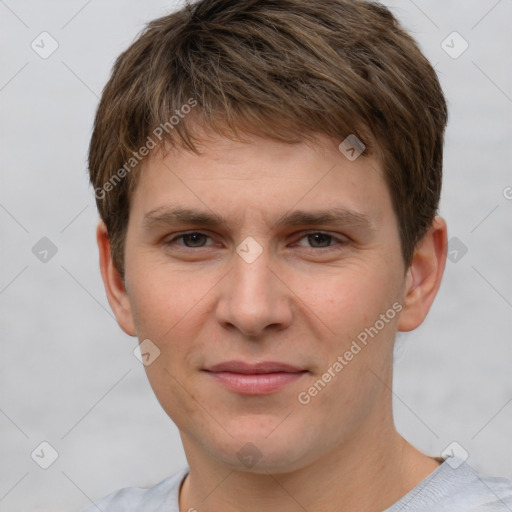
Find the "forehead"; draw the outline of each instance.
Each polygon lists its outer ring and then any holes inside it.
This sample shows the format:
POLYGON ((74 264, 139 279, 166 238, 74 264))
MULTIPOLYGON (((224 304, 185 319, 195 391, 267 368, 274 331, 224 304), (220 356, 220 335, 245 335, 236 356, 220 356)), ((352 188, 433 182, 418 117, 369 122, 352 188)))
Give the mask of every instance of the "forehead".
POLYGON ((144 161, 132 199, 132 208, 148 222, 170 221, 171 219, 196 220, 200 217, 202 222, 211 226, 241 221, 248 211, 259 211, 264 222, 270 227, 286 224, 301 224, 319 221, 321 217, 328 221, 341 220, 346 223, 365 225, 375 229, 379 221, 387 218, 386 210, 391 209, 391 201, 379 162, 374 156, 361 156, 351 161, 339 148, 339 142, 329 137, 319 135, 315 141, 290 144, 254 136, 244 142, 236 141, 212 133, 198 145, 200 155, 178 147, 168 148, 166 152, 154 152, 144 161))

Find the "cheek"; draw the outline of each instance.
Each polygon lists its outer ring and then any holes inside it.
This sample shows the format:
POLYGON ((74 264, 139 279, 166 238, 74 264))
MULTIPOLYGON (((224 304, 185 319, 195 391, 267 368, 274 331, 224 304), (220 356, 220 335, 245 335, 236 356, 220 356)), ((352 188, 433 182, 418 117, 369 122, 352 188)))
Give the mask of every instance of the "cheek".
MULTIPOLYGON (((179 401, 180 393, 180 381, 198 366, 194 356, 198 350, 198 342, 211 314, 212 304, 212 288, 216 281, 215 276, 197 272, 187 273, 171 269, 167 266, 159 265, 141 258, 138 266, 133 265, 131 269, 130 299, 137 336, 140 340, 149 339, 156 344, 160 352, 154 363, 145 368, 149 379, 159 399, 173 390, 171 394, 179 401)), ((186 408, 186 400, 179 406, 186 408)))
POLYGON ((138 336, 161 338, 168 336, 170 332, 180 325, 181 321, 193 317, 209 287, 209 280, 195 276, 192 280, 189 275, 185 275, 170 268, 151 264, 141 261, 130 269, 132 278, 129 284, 129 296, 138 336))
POLYGON ((305 311, 308 316, 314 316, 336 334, 355 334, 351 331, 363 328, 369 324, 373 324, 392 304, 396 300, 397 294, 396 276, 390 271, 372 263, 360 263, 341 268, 331 269, 327 272, 305 275, 301 273, 287 276, 287 282, 300 302, 306 306, 305 311))
POLYGON ((151 265, 151 270, 143 265, 131 268, 130 299, 137 335, 140 341, 150 339, 159 348, 159 356, 150 364, 144 367, 150 384, 157 398, 164 409, 181 423, 181 419, 191 414, 198 414, 186 390, 189 374, 194 370, 193 355, 196 348, 194 341, 199 338, 205 312, 201 300, 209 288, 206 283, 198 284, 202 280, 192 280, 174 272, 151 265))

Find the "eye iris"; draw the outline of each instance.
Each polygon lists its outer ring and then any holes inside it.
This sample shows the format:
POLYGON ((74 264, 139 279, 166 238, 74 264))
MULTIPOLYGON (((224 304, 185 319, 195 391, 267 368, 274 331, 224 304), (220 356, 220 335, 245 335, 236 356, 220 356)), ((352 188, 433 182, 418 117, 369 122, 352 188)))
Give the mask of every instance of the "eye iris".
MULTIPOLYGON (((200 247, 204 246, 205 239, 205 235, 201 233, 190 233, 182 236, 184 242, 186 246, 191 247, 200 247)), ((307 236, 310 244, 315 247, 328 247, 332 236, 321 233, 315 233, 307 236)))
POLYGON ((188 233, 190 234, 183 235, 183 240, 187 246, 192 247, 199 247, 205 245, 200 243, 199 244, 197 243, 199 238, 199 242, 203 241, 204 243, 204 237, 206 236, 200 233, 188 233), (192 244, 187 243, 187 240, 191 240, 192 238, 192 244))
POLYGON ((314 247, 316 242, 319 242, 321 247, 327 247, 332 236, 320 233, 314 233, 316 234, 312 234, 308 235, 308 240, 311 244, 312 240, 314 241, 312 244, 314 247), (322 245, 322 240, 327 241, 327 245, 322 245))

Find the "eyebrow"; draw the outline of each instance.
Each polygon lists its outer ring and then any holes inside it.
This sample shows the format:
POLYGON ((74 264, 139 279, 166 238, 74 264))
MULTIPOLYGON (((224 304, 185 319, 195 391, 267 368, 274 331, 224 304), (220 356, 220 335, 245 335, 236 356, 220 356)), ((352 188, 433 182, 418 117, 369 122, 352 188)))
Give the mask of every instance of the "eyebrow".
MULTIPOLYGON (((272 222, 266 222, 270 229, 285 226, 336 224, 375 231, 375 226, 371 219, 365 214, 339 207, 311 210, 295 210, 284 214, 272 222)), ((220 215, 210 211, 205 211, 187 208, 163 206, 149 212, 143 218, 143 228, 148 229, 170 226, 182 223, 186 223, 214 228, 229 225, 229 221, 220 215)))

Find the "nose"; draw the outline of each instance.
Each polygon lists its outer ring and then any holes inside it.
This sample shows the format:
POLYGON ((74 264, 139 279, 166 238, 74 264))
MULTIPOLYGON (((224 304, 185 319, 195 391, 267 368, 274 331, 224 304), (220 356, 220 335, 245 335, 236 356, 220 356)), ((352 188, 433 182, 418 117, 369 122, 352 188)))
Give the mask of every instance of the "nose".
POLYGON ((268 251, 264 250, 256 260, 249 263, 235 252, 233 256, 233 268, 224 279, 216 312, 218 322, 226 329, 238 329, 244 336, 255 339, 262 336, 270 330, 282 330, 289 326, 292 320, 291 292, 278 276, 278 272, 271 269, 268 251))

